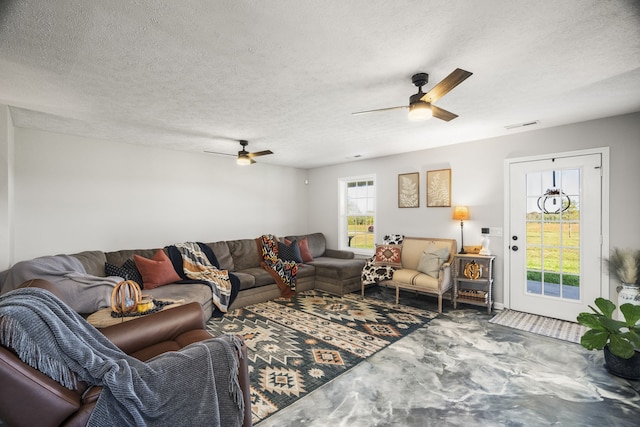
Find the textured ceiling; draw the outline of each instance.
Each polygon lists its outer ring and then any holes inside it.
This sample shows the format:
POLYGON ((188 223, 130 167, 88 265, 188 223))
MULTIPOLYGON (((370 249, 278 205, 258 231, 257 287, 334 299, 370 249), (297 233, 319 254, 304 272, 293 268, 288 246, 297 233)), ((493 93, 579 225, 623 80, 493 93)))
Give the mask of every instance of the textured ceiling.
POLYGON ((249 151, 271 149, 276 154, 257 159, 263 163, 309 168, 405 152, 627 113, 640 111, 640 9, 638 1, 562 0, 487 0, 483 1, 429 0, 219 1, 83 0, 0 0, 0 103, 10 105, 15 126, 199 152, 206 150, 234 153, 240 148, 235 139, 249 139, 249 151), (404 105, 416 90, 410 76, 418 71, 430 73, 429 89, 457 67, 475 73, 435 104, 460 116, 452 121, 408 122, 406 109, 353 116, 351 112, 404 105), (508 131, 504 126, 537 120, 541 124, 508 131))

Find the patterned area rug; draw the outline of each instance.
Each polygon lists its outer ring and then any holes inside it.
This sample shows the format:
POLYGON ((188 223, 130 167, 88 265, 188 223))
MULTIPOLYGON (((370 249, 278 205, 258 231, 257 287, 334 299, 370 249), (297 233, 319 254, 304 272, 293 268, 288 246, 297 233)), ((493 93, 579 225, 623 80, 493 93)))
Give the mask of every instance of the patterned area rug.
POLYGON ((437 313, 370 298, 362 299, 353 293, 341 297, 318 291, 306 291, 296 295, 293 299, 281 299, 253 305, 232 311, 222 318, 212 318, 207 324, 208 330, 215 335, 229 333, 243 335, 248 348, 253 424, 257 423, 350 369, 373 354, 428 323, 437 313))
POLYGON ((580 343, 581 336, 587 331, 586 327, 577 323, 560 320, 536 315, 512 310, 502 310, 489 321, 493 323, 554 338, 576 343, 580 343))

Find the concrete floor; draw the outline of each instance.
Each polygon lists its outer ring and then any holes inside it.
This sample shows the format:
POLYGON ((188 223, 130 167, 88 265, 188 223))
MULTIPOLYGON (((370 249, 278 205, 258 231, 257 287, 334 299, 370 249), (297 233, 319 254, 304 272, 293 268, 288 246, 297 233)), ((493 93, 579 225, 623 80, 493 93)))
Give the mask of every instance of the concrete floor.
MULTIPOLYGON (((490 316, 482 309, 462 304, 454 311, 447 300, 444 314, 427 325, 381 351, 341 376, 259 423, 258 427, 329 426, 361 427, 386 426, 538 426, 636 426, 640 425, 640 381, 631 381, 612 376, 604 369, 602 352, 591 352, 576 344, 545 337, 489 323, 490 316)), ((431 309, 435 309, 435 299, 402 292, 401 303, 431 309)), ((374 287, 367 291, 367 296, 393 300, 395 291, 374 287)))

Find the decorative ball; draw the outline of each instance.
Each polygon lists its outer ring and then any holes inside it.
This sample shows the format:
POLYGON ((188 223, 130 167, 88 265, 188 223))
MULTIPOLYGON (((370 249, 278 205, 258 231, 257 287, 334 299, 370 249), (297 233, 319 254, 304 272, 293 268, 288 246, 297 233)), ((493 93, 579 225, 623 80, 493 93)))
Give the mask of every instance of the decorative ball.
POLYGON ((129 280, 118 283, 113 290, 111 296, 111 308, 114 313, 129 313, 137 310, 137 306, 141 299, 141 290, 139 285, 134 281, 129 280))

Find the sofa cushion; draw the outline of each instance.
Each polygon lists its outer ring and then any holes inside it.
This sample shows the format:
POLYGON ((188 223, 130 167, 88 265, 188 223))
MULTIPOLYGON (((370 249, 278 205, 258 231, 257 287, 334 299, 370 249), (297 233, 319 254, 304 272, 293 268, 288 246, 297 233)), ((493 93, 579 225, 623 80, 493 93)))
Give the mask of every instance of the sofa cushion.
POLYGON ((105 253, 106 261, 107 262, 114 265, 122 265, 129 259, 133 259, 133 255, 136 254, 145 258, 151 259, 158 250, 158 248, 154 248, 152 249, 145 249, 123 250, 108 252, 105 253))
POLYGON ((219 264, 219 268, 222 270, 234 271, 235 267, 227 242, 223 241, 219 241, 221 242, 207 243, 207 244, 213 251, 217 259, 219 264))
POLYGON ((270 273, 261 267, 255 267, 236 272, 233 273, 238 274, 242 273, 251 275, 254 279, 254 287, 259 287, 267 285, 270 285, 275 283, 273 278, 270 273))
POLYGON ((292 261, 297 263, 301 263, 303 262, 298 242, 295 240, 289 243, 277 241, 278 251, 278 257, 283 260, 288 261, 292 261))
POLYGON ((129 259, 123 263, 122 267, 126 269, 131 272, 131 277, 133 277, 129 280, 134 280, 142 286, 143 281, 142 276, 135 263, 133 259, 129 259))
POLYGON ((256 280, 254 276, 248 273, 236 271, 232 273, 239 279, 240 284, 239 291, 241 291, 255 287, 256 280))
POLYGON ((145 258, 136 254, 133 256, 135 263, 143 278, 143 285, 145 289, 151 289, 174 282, 180 281, 181 279, 175 270, 171 261, 164 252, 165 251, 159 249, 154 255, 152 259, 145 258))
POLYGON ((314 277, 316 273, 316 269, 313 265, 307 264, 300 264, 298 265, 297 274, 297 278, 299 279, 309 277, 314 277))
POLYGON ((312 234, 295 236, 285 236, 290 241, 297 240, 299 244, 301 250, 301 254, 304 262, 309 262, 318 257, 324 256, 326 248, 326 239, 323 233, 313 233, 312 234), (309 248, 309 254, 308 256, 313 259, 309 259, 305 256, 303 239, 307 238, 306 239, 308 248, 309 248))
POLYGON ((316 277, 321 277, 341 280, 355 277, 359 278, 363 267, 366 261, 363 259, 339 259, 324 257, 319 257, 309 264, 315 267, 316 271, 316 277))
POLYGON ((402 250, 402 245, 387 245, 384 244, 380 245, 376 245, 374 257, 374 264, 377 266, 387 266, 401 268, 402 266, 401 258, 402 250))
POLYGON ((235 271, 241 271, 250 268, 259 268, 262 260, 259 255, 257 243, 254 239, 242 239, 238 240, 232 240, 227 242, 233 261, 235 271))
POLYGON ((435 245, 438 249, 443 248, 449 248, 450 258, 455 252, 455 240, 449 239, 425 238, 405 237, 402 246, 402 267, 413 270, 417 270, 420 260, 422 254, 426 249, 435 245))
POLYGON ((417 270, 422 273, 424 273, 436 278, 438 277, 441 266, 448 260, 450 255, 448 248, 438 248, 434 245, 430 245, 422 254, 420 260, 417 270))
POLYGON ((300 251, 301 258, 303 263, 307 263, 314 260, 314 256, 313 256, 309 247, 309 242, 306 236, 288 236, 283 239, 286 245, 288 245, 295 241, 298 243, 298 247, 300 251))
POLYGON ((310 262, 314 260, 314 258, 309 248, 308 241, 309 240, 305 237, 298 241, 298 244, 300 251, 301 258, 303 262, 310 262))
MULTIPOLYGON (((105 253, 101 251, 83 251, 83 252, 71 255, 78 259, 85 269, 86 273, 91 275, 103 277, 105 274, 104 265, 105 267, 106 258, 105 253)), ((116 265, 120 265, 123 263, 119 263, 116 265)))
POLYGON ((326 239, 323 233, 313 233, 306 236, 309 248, 311 255, 314 259, 325 255, 326 247, 326 239))
POLYGON ((417 270, 407 269, 394 270, 392 281, 414 286, 417 288, 434 291, 438 291, 438 279, 423 273, 418 272, 417 270))
POLYGON ((104 268, 106 276, 117 276, 122 278, 125 280, 131 280, 143 287, 143 281, 142 276, 135 263, 132 259, 128 259, 123 265, 119 267, 115 265, 109 263, 105 263, 104 268))

